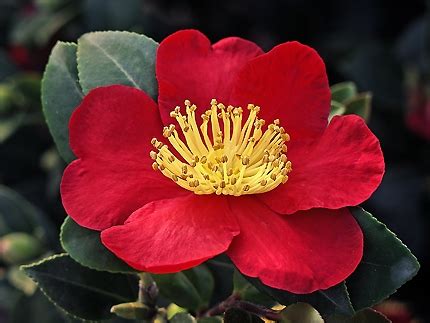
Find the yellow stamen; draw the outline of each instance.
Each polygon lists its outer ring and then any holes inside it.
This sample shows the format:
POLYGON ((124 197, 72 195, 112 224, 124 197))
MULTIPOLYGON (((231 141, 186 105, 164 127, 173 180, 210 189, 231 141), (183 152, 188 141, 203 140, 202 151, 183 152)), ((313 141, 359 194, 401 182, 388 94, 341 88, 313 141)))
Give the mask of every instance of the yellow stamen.
POLYGON ((198 194, 238 195, 265 193, 288 181, 288 175, 292 170, 292 164, 286 157, 287 147, 285 143, 289 141, 290 137, 280 125, 279 119, 274 120, 263 133, 263 127, 266 121, 257 117, 261 107, 252 104, 248 104, 249 116, 242 126, 243 111, 242 107, 225 106, 213 98, 210 103, 212 107, 202 115, 202 122, 199 129, 196 121, 195 112, 197 108, 189 100, 185 100, 186 115, 181 114, 181 107, 176 107, 169 115, 178 122, 183 135, 182 140, 173 124, 163 129, 163 135, 170 143, 178 155, 173 154, 166 145, 154 138, 150 142, 158 152, 152 150, 149 155, 154 161, 151 168, 158 170, 184 188, 198 194), (221 124, 218 119, 222 120, 221 124))

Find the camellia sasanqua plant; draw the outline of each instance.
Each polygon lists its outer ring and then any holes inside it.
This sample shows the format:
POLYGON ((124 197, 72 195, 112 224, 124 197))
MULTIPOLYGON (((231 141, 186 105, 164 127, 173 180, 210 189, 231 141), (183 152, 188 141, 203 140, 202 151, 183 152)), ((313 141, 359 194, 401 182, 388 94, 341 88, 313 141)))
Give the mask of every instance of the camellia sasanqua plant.
POLYGON ((59 151, 68 165, 64 172, 61 187, 62 202, 68 215, 63 224, 60 237, 65 252, 22 267, 51 301, 74 319, 96 321, 125 319, 150 322, 368 322, 389 322, 386 318, 370 308, 385 299, 416 274, 419 268, 417 260, 399 239, 372 215, 359 207, 377 188, 383 177, 384 161, 379 142, 364 122, 370 117, 370 93, 358 93, 354 83, 340 83, 330 89, 324 63, 315 50, 297 42, 282 43, 265 54, 255 43, 236 37, 223 39, 212 45, 206 36, 194 29, 173 33, 159 44, 144 35, 127 32, 96 32, 83 35, 76 43, 58 42, 52 52, 42 81, 42 101, 45 117, 59 151))

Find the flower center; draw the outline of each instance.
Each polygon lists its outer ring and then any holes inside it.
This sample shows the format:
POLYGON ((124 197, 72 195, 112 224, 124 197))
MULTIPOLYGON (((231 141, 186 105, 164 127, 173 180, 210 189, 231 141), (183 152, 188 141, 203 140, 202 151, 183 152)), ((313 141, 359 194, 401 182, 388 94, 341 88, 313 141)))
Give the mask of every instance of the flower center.
POLYGON ((249 114, 246 122, 242 125, 243 111, 241 107, 225 106, 212 98, 211 108, 202 115, 202 122, 199 129, 195 117, 196 105, 191 105, 190 100, 185 100, 186 115, 182 114, 179 105, 169 115, 176 119, 183 134, 182 139, 173 124, 163 128, 163 135, 170 143, 181 158, 171 152, 166 145, 154 138, 151 142, 158 152, 151 151, 150 155, 154 162, 152 166, 154 170, 160 170, 165 176, 170 178, 182 187, 197 194, 239 195, 263 193, 272 190, 288 180, 288 175, 292 170, 292 166, 286 155, 287 149, 285 142, 289 141, 289 136, 279 124, 278 118, 263 132, 264 120, 257 117, 260 110, 260 106, 248 105, 249 114))

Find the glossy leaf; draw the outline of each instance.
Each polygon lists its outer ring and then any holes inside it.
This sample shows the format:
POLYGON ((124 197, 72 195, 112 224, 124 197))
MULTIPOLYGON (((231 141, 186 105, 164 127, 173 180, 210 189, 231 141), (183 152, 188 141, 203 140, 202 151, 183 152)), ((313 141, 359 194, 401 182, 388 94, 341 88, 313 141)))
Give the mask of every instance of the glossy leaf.
POLYGON ((69 146, 68 123, 73 110, 77 107, 83 97, 81 89, 78 82, 78 75, 76 65, 76 54, 77 48, 76 44, 70 43, 58 42, 52 50, 48 63, 45 70, 42 82, 42 102, 43 110, 49 128, 60 154, 66 162, 72 161, 75 157, 69 146))
POLYGON ((137 293, 137 289, 133 289, 133 286, 137 285, 137 281, 131 282, 129 276, 96 271, 83 267, 73 260, 66 254, 62 254, 47 258, 37 263, 22 267, 26 274, 32 278, 51 301, 66 312, 81 319, 94 320, 107 319, 113 316, 110 312, 112 306, 119 303, 128 302, 135 300, 137 293))
POLYGON ((233 287, 233 276, 235 269, 234 265, 231 261, 224 253, 220 255, 215 257, 205 263, 213 275, 215 283, 214 291, 211 302, 211 306, 221 302, 231 295, 233 287))
POLYGON ((372 309, 368 308, 362 310, 358 312, 352 317, 337 316, 328 318, 325 323, 388 323, 392 322, 388 319, 382 314, 372 309))
POLYGON ((364 237, 364 254, 361 262, 356 270, 347 280, 348 289, 353 307, 358 310, 369 307, 381 301, 391 295, 401 286, 415 276, 419 269, 419 264, 417 260, 406 246, 398 239, 394 233, 389 230, 369 213, 360 208, 356 207, 351 209, 352 213, 358 222, 363 231, 364 237))
POLYGON ((195 311, 207 307, 213 291, 214 285, 214 281, 211 273, 205 265, 201 265, 185 271, 172 274, 154 275, 152 276, 160 290, 160 294, 174 303, 180 306, 195 311))
POLYGON ((288 305, 299 302, 303 302, 308 303, 314 307, 323 317, 326 317, 338 313, 345 315, 350 315, 354 314, 354 310, 350 302, 348 292, 345 283, 341 283, 326 290, 317 291, 310 294, 295 294, 282 290, 269 287, 263 284, 257 279, 247 277, 253 285, 263 292, 266 293, 272 297, 278 302, 283 305, 288 305))
POLYGON ((306 303, 298 303, 287 306, 281 313, 281 321, 279 322, 286 323, 325 323, 321 316, 316 309, 315 309, 310 305, 306 303))
POLYGON ((352 82, 341 82, 343 83, 338 83, 331 86, 332 100, 340 103, 344 103, 347 100, 357 95, 357 89, 356 85, 352 82))
POLYGON ((225 312, 224 319, 224 323, 259 323, 264 321, 257 316, 240 309, 236 308, 230 308, 225 312))
POLYGON ((132 273, 136 271, 120 259, 118 258, 101 243, 100 232, 92 230, 79 226, 74 220, 67 216, 61 228, 60 238, 62 246, 67 253, 76 261, 82 265, 96 270, 112 272, 113 273, 132 273))
POLYGON ((80 83, 85 93, 96 87, 112 84, 120 84, 132 86, 140 89, 144 91, 154 99, 157 97, 158 89, 157 82, 155 76, 155 61, 156 51, 158 44, 153 40, 143 35, 127 32, 108 31, 104 32, 95 32, 84 34, 78 41, 78 66, 80 83))

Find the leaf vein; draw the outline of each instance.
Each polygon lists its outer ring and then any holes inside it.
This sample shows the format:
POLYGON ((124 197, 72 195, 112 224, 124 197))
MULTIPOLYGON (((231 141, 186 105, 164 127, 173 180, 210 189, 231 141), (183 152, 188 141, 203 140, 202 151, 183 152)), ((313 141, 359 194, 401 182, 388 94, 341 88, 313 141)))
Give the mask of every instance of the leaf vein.
POLYGON ((88 38, 87 41, 91 44, 97 48, 108 58, 114 63, 117 67, 127 78, 134 86, 140 89, 142 89, 140 87, 133 78, 113 56, 108 53, 105 49, 95 42, 88 38))

